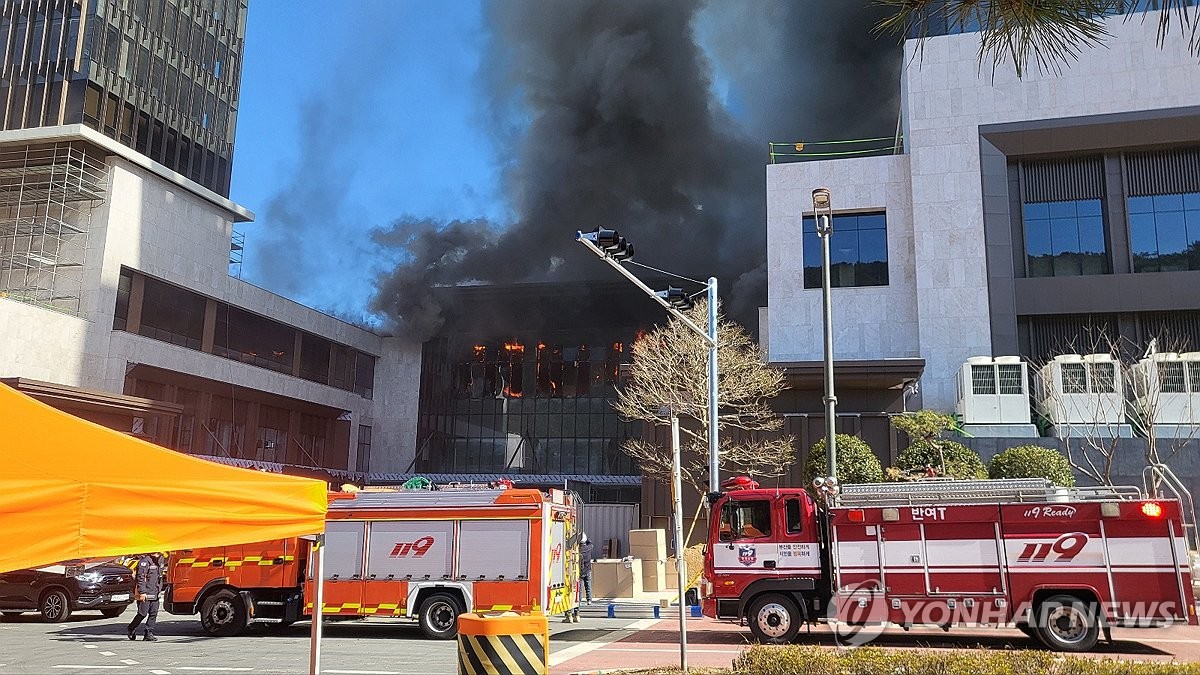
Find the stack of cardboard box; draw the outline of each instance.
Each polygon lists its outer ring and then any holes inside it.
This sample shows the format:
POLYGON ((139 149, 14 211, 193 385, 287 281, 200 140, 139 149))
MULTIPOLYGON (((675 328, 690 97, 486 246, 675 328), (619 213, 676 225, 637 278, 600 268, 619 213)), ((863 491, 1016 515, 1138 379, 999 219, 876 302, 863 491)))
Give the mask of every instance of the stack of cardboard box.
POLYGON ((593 596, 597 598, 632 598, 642 594, 643 588, 642 568, 636 561, 616 559, 603 559, 592 562, 592 584, 593 596))
POLYGON ((667 558, 666 535, 665 530, 659 529, 630 530, 630 554, 636 561, 640 561, 641 580, 644 590, 650 592, 668 591, 666 562, 667 558))

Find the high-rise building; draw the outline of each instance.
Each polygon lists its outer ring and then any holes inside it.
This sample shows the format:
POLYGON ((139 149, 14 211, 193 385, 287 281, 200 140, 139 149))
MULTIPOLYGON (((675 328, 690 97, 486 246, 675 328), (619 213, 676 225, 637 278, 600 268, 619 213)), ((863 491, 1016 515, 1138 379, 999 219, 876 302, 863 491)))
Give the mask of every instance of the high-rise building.
POLYGON ((246 0, 27 0, 4 3, 0 16, 0 131, 84 124, 226 198, 229 191, 247 7, 246 0))
POLYGON ((334 471, 398 471, 412 465, 417 403, 406 382, 416 382, 420 350, 298 304, 229 275, 234 223, 253 221, 253 214, 228 198, 247 0, 21 0, 0 6, 0 330, 0 381, 60 408, 160 445, 224 461, 277 470, 288 464, 334 471))

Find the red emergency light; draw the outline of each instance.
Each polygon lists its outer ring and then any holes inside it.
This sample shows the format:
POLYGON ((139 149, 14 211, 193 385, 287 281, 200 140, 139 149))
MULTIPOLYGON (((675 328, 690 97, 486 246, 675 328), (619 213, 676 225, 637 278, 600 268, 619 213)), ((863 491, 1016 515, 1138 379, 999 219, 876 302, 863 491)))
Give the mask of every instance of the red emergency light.
POLYGON ((852 509, 847 512, 847 519, 853 523, 861 523, 865 521, 865 511, 862 509, 852 509))
POLYGON ((1151 518, 1157 518, 1161 517, 1163 513, 1163 509, 1161 505, 1155 502, 1144 502, 1141 506, 1141 510, 1143 514, 1151 518))
POLYGON ((722 483, 722 489, 727 492, 731 491, 757 489, 760 485, 747 476, 738 476, 733 478, 728 479, 722 483))

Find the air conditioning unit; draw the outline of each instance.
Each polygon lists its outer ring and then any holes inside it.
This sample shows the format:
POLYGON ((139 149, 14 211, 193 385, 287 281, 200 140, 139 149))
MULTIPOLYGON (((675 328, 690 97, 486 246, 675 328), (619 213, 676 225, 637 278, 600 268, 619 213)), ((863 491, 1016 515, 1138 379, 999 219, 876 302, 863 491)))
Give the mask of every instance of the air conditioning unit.
MULTIPOLYGON (((1131 368, 1133 381, 1132 411, 1137 417, 1148 417, 1154 425, 1162 427, 1200 426, 1200 352, 1172 353, 1155 353, 1142 359, 1131 368)), ((1145 426, 1141 419, 1138 426, 1145 426)))
POLYGON ((1109 354, 1069 354, 1057 356, 1040 370, 1036 384, 1035 401, 1039 411, 1056 427, 1100 428, 1121 426, 1125 420, 1124 387, 1118 362, 1109 354))
POLYGON ((958 392, 956 410, 964 424, 1029 424, 1029 394, 1027 386, 1027 364, 1018 356, 1002 356, 998 357, 978 356, 969 358, 960 369, 957 376, 958 392))

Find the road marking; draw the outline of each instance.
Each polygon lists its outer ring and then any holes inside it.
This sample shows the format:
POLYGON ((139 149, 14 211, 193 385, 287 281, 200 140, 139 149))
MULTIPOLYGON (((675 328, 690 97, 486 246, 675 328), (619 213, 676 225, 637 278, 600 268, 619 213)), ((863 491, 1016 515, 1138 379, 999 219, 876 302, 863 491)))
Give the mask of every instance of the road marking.
POLYGON ((105 656, 113 656, 117 655, 113 652, 107 651, 98 652, 102 655, 105 656))
POLYGON ((171 675, 169 671, 163 670, 151 670, 152 675, 171 675))
POLYGON ((88 649, 96 649, 98 645, 90 644, 84 644, 83 646, 88 649))
MULTIPOLYGON (((668 648, 604 648, 603 651, 608 652, 651 652, 674 653, 679 653, 679 647, 667 649, 668 648)), ((743 648, 731 649, 698 649, 690 646, 686 649, 688 653, 734 654, 741 652, 743 648)))
POLYGON ((68 664, 63 665, 54 665, 53 668, 60 669, 124 669, 128 667, 124 665, 90 665, 68 664))
POLYGON ((346 675, 403 675, 398 671, 383 671, 361 670, 343 670, 323 669, 322 672, 346 675))
POLYGON ((639 631, 660 623, 661 619, 643 619, 632 623, 621 629, 617 629, 606 635, 581 644, 572 646, 551 654, 550 659, 550 666, 556 666, 577 657, 600 648, 622 638, 628 637, 627 631, 639 631))
MULTIPOLYGON (((203 671, 236 672, 252 671, 253 667, 185 667, 176 668, 179 670, 194 671, 203 671)), ((329 673, 334 671, 325 671, 329 673)))
POLYGON ((136 660, 130 659, 122 659, 121 662, 128 665, 135 665, 140 664, 140 662, 136 660))

